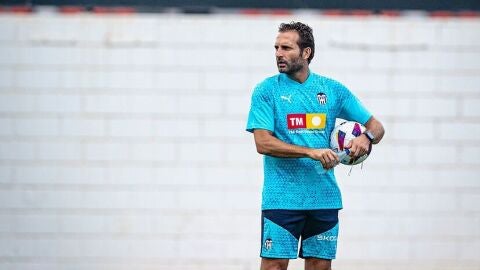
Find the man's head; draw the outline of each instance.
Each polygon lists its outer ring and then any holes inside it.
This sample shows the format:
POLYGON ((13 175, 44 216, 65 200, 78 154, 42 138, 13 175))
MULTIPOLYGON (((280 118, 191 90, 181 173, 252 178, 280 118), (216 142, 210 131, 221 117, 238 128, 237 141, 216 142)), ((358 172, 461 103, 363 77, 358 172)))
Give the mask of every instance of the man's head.
POLYGON ((304 66, 309 64, 314 55, 314 40, 312 30, 309 26, 299 22, 293 22, 289 23, 282 23, 279 27, 279 32, 275 44, 278 71, 283 73, 292 74, 303 68, 304 66))

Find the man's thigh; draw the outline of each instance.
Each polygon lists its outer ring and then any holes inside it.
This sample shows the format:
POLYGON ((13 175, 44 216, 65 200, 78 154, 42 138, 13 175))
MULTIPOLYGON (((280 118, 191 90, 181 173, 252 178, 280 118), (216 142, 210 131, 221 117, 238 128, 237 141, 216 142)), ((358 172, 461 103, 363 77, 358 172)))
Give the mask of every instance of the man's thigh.
POLYGON ((322 210, 311 210, 307 211, 307 217, 305 225, 301 235, 302 240, 301 244, 300 253, 300 258, 314 258, 328 260, 334 259, 336 255, 338 231, 338 209, 326 209, 322 210))
POLYGON ((262 258, 275 259, 296 259, 298 255, 298 243, 306 221, 306 215, 305 211, 297 210, 262 210, 262 238, 260 255, 262 258))

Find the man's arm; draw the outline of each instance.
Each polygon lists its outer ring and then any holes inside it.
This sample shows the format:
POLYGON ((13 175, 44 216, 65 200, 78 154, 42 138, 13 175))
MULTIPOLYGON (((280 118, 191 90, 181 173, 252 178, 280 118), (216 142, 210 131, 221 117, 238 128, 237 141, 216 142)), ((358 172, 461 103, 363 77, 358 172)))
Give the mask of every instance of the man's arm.
POLYGON ((320 161, 325 169, 329 169, 333 167, 338 164, 339 160, 338 156, 330 149, 317 149, 304 147, 286 143, 275 137, 274 137, 270 131, 262 129, 254 129, 254 137, 257 150, 258 153, 271 156, 283 158, 301 158, 308 157, 320 161))

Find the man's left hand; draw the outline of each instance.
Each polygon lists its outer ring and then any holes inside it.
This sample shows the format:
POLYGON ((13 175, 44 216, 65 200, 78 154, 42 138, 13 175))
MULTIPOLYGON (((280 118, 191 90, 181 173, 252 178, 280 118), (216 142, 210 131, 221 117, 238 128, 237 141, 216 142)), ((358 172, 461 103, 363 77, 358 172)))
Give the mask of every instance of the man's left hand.
POLYGON ((351 140, 344 148, 349 149, 350 153, 348 154, 353 158, 357 158, 362 156, 370 152, 371 147, 371 143, 369 139, 367 138, 365 134, 363 134, 351 140))

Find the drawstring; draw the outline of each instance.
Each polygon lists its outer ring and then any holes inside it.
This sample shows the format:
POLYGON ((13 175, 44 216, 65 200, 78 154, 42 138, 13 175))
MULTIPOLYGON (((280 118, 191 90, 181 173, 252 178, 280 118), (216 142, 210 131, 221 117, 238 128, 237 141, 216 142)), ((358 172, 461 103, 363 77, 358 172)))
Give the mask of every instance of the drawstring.
POLYGON ((351 167, 350 165, 350 169, 348 173, 348 176, 350 176, 353 168, 353 164, 351 167))
MULTIPOLYGON (((352 165, 351 164, 350 169, 348 173, 348 176, 350 176, 354 166, 352 165)), ((361 166, 360 167, 362 171, 363 169, 363 164, 365 163, 361 162, 361 166)))

